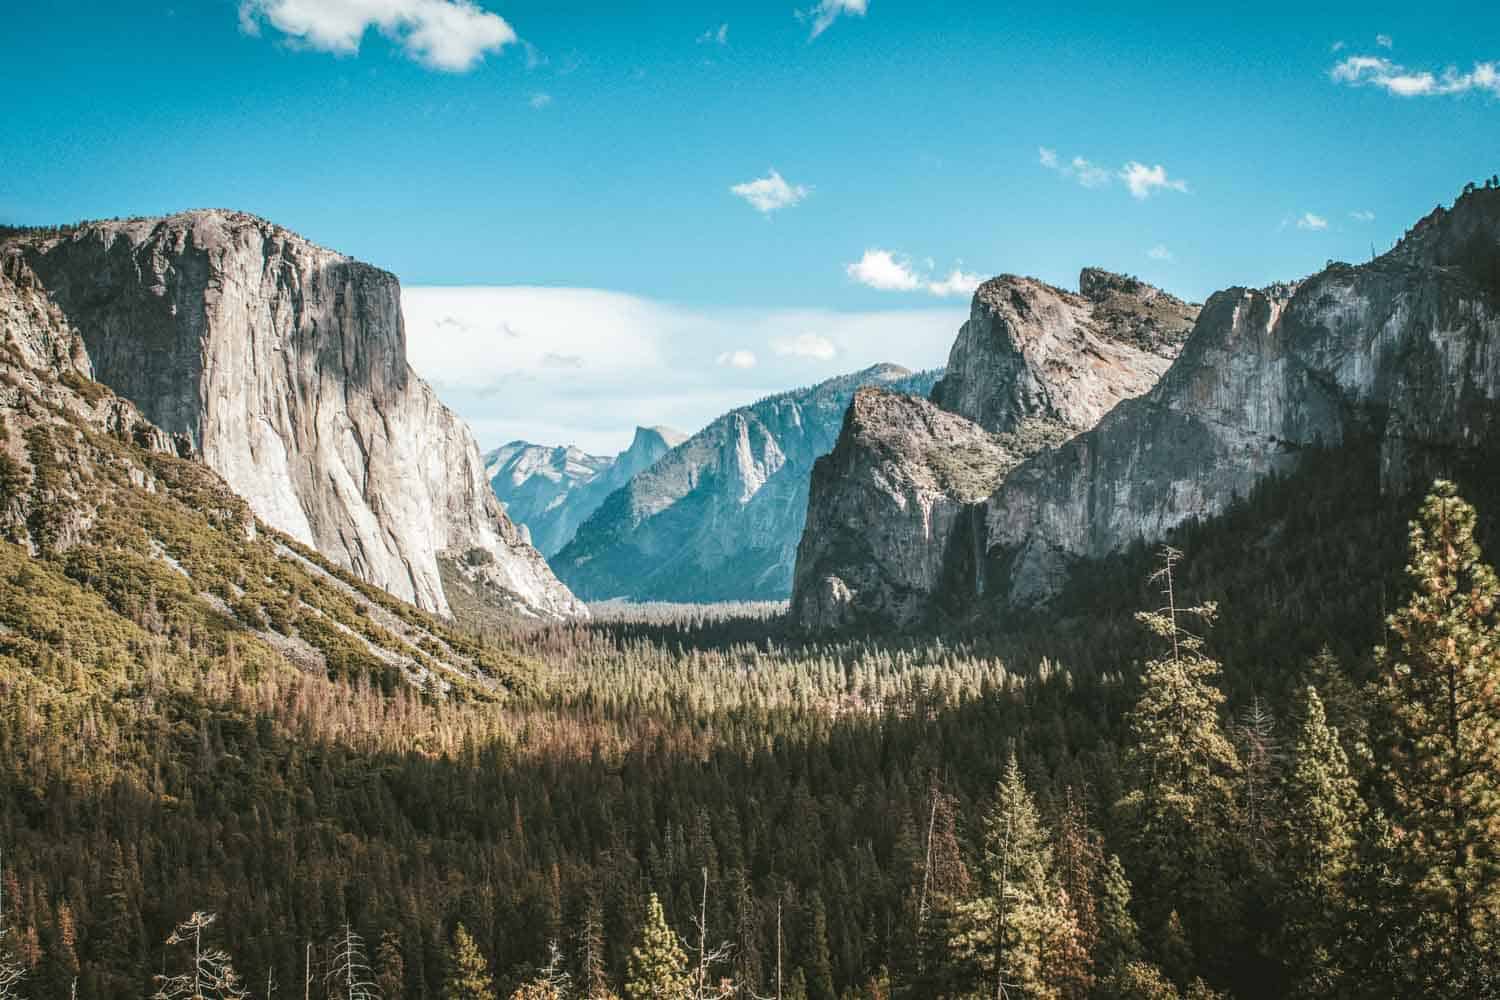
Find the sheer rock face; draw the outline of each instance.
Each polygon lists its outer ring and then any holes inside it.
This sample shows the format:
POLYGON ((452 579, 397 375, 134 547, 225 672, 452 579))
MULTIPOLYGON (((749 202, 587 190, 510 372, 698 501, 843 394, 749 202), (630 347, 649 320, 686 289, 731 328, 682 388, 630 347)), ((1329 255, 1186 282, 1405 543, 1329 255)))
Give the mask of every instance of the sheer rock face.
POLYGON ((585 598, 681 601, 785 599, 790 592, 797 544, 804 527, 813 462, 832 448, 851 397, 861 385, 883 385, 923 394, 931 388, 931 377, 891 365, 882 365, 806 388, 773 396, 723 415, 612 493, 552 562, 560 577, 585 598))
POLYGON ((864 625, 907 627, 943 614, 946 596, 984 588, 984 499, 1022 459, 1051 448, 1093 425, 1120 402, 1149 390, 1179 350, 1198 308, 1134 279, 1090 268, 1081 274, 1079 295, 1027 278, 1005 275, 982 284, 950 354, 949 366, 926 407, 858 396, 832 455, 814 472, 807 524, 798 552, 792 610, 794 620, 811 629, 864 625))
POLYGON ((1500 463, 1500 190, 1479 190, 1421 221, 1393 251, 1363 266, 1335 264, 1303 282, 1259 291, 1239 288, 1219 293, 1208 301, 1183 353, 1151 393, 1120 405, 1094 429, 1016 469, 985 504, 992 579, 1005 581, 1003 597, 1014 604, 1034 603, 1056 593, 1076 559, 1104 556, 1138 539, 1154 541, 1188 518, 1214 516, 1271 472, 1294 467, 1309 446, 1331 446, 1356 439, 1379 443, 1384 488, 1403 491, 1462 463, 1500 463))
POLYGON ((449 614, 439 561, 529 614, 551 618, 586 613, 504 514, 490 487, 470 432, 408 367, 396 277, 314 245, 270 223, 241 213, 202 211, 164 218, 90 224, 57 239, 27 238, 17 244, 40 285, 81 337, 92 376, 135 404, 152 424, 182 439, 272 526, 318 549, 366 580, 433 612, 449 614))
POLYGON ((614 457, 590 455, 573 446, 548 447, 521 441, 511 442, 484 455, 491 484, 512 520, 529 534, 531 542, 545 556, 552 557, 571 541, 579 527, 615 491, 686 439, 686 435, 666 427, 637 427, 631 446, 614 457))
POLYGON ((945 572, 956 571, 967 553, 950 551, 974 534, 968 528, 974 505, 985 498, 1020 459, 1000 437, 926 400, 864 387, 854 395, 834 450, 815 463, 806 525, 798 549, 791 612, 794 620, 819 627, 841 628, 871 624, 908 625, 926 616, 929 597, 941 586, 945 572))

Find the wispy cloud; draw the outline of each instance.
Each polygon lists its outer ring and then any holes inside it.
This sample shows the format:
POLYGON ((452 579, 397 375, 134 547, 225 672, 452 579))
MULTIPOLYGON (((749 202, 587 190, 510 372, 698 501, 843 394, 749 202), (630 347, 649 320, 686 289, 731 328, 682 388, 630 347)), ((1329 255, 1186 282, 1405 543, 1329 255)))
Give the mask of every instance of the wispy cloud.
POLYGON ((1119 176, 1125 183, 1133 197, 1142 201, 1158 190, 1171 190, 1185 193, 1189 190, 1186 181, 1170 178, 1165 167, 1159 164, 1149 167, 1141 163, 1132 161, 1123 168, 1119 176))
POLYGON ((1351 219, 1364 223, 1372 222, 1377 217, 1373 211, 1365 210, 1356 210, 1349 213, 1351 219))
POLYGON ((1500 62, 1476 62, 1469 72, 1461 72, 1452 65, 1439 72, 1409 69, 1383 56, 1355 55, 1340 61, 1330 71, 1330 77, 1336 83, 1355 87, 1374 86, 1398 97, 1416 97, 1458 95, 1474 92, 1484 92, 1500 98, 1500 62))
POLYGON ((780 356, 802 358, 821 361, 831 361, 838 353, 836 346, 826 337, 812 333, 803 333, 795 336, 773 338, 770 342, 771 351, 780 356))
POLYGON ((1074 181, 1086 188, 1099 188, 1108 186, 1115 180, 1122 180, 1133 197, 1144 200, 1158 190, 1171 190, 1186 192, 1188 187, 1185 181, 1169 177, 1166 168, 1160 164, 1150 167, 1135 161, 1128 162, 1118 172, 1114 172, 1081 156, 1075 156, 1065 163, 1061 160, 1054 148, 1038 147, 1040 165, 1074 181))
POLYGON ((815 39, 830 27, 841 15, 846 15, 864 17, 868 10, 869 0, 821 0, 816 5, 806 10, 793 11, 799 21, 812 23, 810 39, 815 39))
POLYGON ((757 358, 753 352, 743 349, 737 349, 719 354, 716 360, 717 365, 741 369, 747 369, 754 368, 757 363, 757 358))
POLYGON ((549 93, 542 92, 532 94, 528 101, 530 107, 537 110, 544 109, 553 103, 553 98, 549 93))
POLYGON ((954 300, 927 300, 926 309, 906 303, 887 309, 851 311, 749 307, 721 308, 684 306, 622 293, 578 288, 405 286, 402 291, 409 361, 488 446, 518 438, 549 444, 575 443, 595 453, 615 453, 628 445, 635 424, 666 424, 691 432, 727 410, 779 391, 885 361, 916 369, 942 365, 968 309, 954 300), (740 350, 756 355, 755 366, 741 369, 727 363, 740 350))
POLYGON ((1386 34, 1380 34, 1376 36, 1376 44, 1380 47, 1388 49, 1392 49, 1394 44, 1391 36, 1386 34))
POLYGON ((1159 261, 1168 262, 1173 261, 1175 257, 1172 251, 1164 245, 1159 244, 1147 250, 1147 256, 1151 259, 1159 261))
POLYGON ((344 55, 357 55, 365 33, 374 28, 400 46, 409 57, 431 69, 453 72, 469 71, 487 55, 519 40, 514 30, 503 18, 467 0, 242 0, 239 10, 241 28, 250 34, 259 34, 262 23, 307 48, 344 55))
POLYGON ((940 277, 918 272, 909 259, 890 250, 872 248, 866 250, 859 261, 846 265, 846 274, 858 283, 877 290, 906 292, 921 291, 940 297, 971 294, 983 280, 979 275, 966 273, 956 266, 948 275, 940 277))
POLYGON ((1323 231, 1328 229, 1328 222, 1326 218, 1311 212, 1305 212, 1297 218, 1295 224, 1298 229, 1309 231, 1323 231))
POLYGON ((721 46, 727 45, 728 31, 729 27, 727 23, 722 23, 718 27, 705 30, 697 39, 697 44, 715 44, 721 46))
POLYGON ((766 177, 735 185, 729 189, 732 194, 743 199, 762 214, 769 214, 783 208, 794 206, 804 200, 811 192, 811 187, 790 184, 772 167, 766 177))

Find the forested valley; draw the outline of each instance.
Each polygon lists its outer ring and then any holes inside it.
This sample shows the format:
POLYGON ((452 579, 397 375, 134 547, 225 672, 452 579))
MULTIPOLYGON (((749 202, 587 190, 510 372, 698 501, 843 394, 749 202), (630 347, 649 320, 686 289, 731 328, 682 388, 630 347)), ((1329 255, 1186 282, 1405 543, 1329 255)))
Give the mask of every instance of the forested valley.
POLYGON ((1051 609, 1021 618, 980 617, 923 638, 868 636, 810 643, 766 609, 614 611, 595 623, 457 633, 303 552, 307 572, 264 563, 220 515, 190 462, 152 458, 170 493, 117 490, 83 545, 33 556, 13 541, 0 545, 1 993, 16 997, 866 997, 1483 996, 1495 993, 1500 686, 1496 581, 1480 549, 1494 551, 1497 484, 1480 470, 1402 498, 1380 495, 1374 454, 1350 448, 1267 484, 1220 519, 1179 529, 1167 549, 1138 549, 1089 568, 1051 609), (414 686, 320 621, 376 619, 430 628, 428 642, 467 648, 486 683, 414 686), (254 613, 320 647, 326 669, 298 669, 245 627, 254 613), (192 597, 193 585, 240 596, 217 612, 192 597), (337 607, 317 583, 316 567, 355 596, 337 607), (161 544, 174 564, 138 554, 161 544))

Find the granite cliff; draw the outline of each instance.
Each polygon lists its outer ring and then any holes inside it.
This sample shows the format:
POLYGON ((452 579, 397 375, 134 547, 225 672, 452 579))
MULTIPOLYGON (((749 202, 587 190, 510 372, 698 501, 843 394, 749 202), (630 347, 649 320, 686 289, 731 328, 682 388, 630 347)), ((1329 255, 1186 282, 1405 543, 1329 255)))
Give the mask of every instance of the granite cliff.
POLYGON ((472 435, 407 365, 397 279, 388 273, 312 244, 282 228, 240 212, 198 211, 165 218, 91 223, 58 235, 11 239, 5 251, 76 336, 73 365, 133 404, 146 421, 219 474, 261 520, 391 594, 443 615, 451 612, 450 589, 464 589, 467 598, 548 619, 586 613, 505 515, 489 486, 472 435))
POLYGON ((1118 403, 1147 391, 1168 367, 1191 327, 1197 307, 1132 278, 1087 268, 1076 294, 1030 278, 1003 275, 980 286, 952 350, 944 377, 933 388, 930 401, 897 401, 862 392, 849 412, 835 449, 814 468, 806 527, 798 549, 792 603, 792 618, 810 629, 859 624, 906 627, 933 616, 934 597, 975 576, 984 568, 983 519, 976 508, 1019 463, 1093 426, 1118 403))
POLYGON ((935 373, 912 373, 895 365, 880 365, 807 388, 772 396, 723 415, 613 492, 552 561, 559 576, 585 600, 620 598, 667 601, 778 600, 789 596, 797 546, 806 517, 809 479, 814 461, 832 449, 852 397, 862 385, 882 385, 904 392, 924 394, 931 389, 935 373))
POLYGON ((1262 289, 1234 288, 1215 294, 1206 304, 1183 353, 1150 394, 1122 404, 1090 432, 1017 468, 985 503, 984 518, 994 597, 1015 604, 1031 604, 1053 595, 1078 561, 1107 555, 1137 540, 1155 541, 1189 518, 1211 518, 1274 472, 1291 470, 1315 450, 1360 442, 1379 450, 1383 490, 1399 492, 1470 467, 1493 473, 1500 464, 1500 188, 1469 190, 1449 209, 1439 208, 1418 223, 1393 250, 1363 265, 1333 263, 1305 281, 1262 289))
POLYGON ((1091 334, 1082 334, 1072 299, 1025 279, 1001 279, 982 288, 932 400, 990 432, 1007 457, 975 444, 975 429, 931 421, 908 433, 898 429, 913 418, 852 412, 829 468, 816 470, 793 601, 794 618, 807 627, 904 627, 963 616, 983 608, 1031 606, 1054 597, 1077 570, 1139 542, 1158 542, 1187 520, 1214 518, 1275 474, 1292 472, 1329 449, 1366 448, 1378 456, 1382 491, 1401 496, 1436 477, 1493 476, 1500 463, 1500 188, 1469 188, 1454 205, 1423 218, 1391 251, 1360 266, 1334 262, 1306 280, 1259 289, 1232 288, 1210 296, 1182 342, 1189 308, 1131 280, 1085 271, 1080 296, 1094 303, 1091 334), (966 501, 975 491, 934 489, 934 462, 977 453, 993 487, 981 501, 966 501))
POLYGON ((532 544, 545 556, 552 557, 570 542, 580 526, 608 496, 688 437, 668 427, 637 427, 630 447, 613 457, 591 455, 573 446, 550 447, 516 440, 485 454, 484 458, 491 485, 513 522, 526 531, 532 544))

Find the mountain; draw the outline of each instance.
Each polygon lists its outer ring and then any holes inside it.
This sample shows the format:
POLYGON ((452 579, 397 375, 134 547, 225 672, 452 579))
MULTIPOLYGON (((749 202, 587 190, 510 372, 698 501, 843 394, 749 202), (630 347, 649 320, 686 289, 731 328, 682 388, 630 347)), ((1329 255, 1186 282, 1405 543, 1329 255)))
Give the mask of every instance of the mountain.
POLYGON ((76 337, 73 366, 133 403, 147 420, 220 475, 258 518, 361 578, 427 610, 448 616, 456 603, 500 606, 551 619, 586 613, 501 510, 489 487, 479 452, 467 429, 407 364, 398 282, 394 275, 317 246, 265 220, 237 212, 197 211, 164 218, 89 223, 60 234, 21 236, 5 250, 76 337))
POLYGON ((1107 555, 1136 540, 1156 541, 1182 522, 1219 515, 1272 474, 1288 474, 1322 449, 1364 443, 1379 450, 1382 490, 1401 491, 1440 475, 1456 477, 1468 469, 1490 478, 1500 466, 1500 189, 1474 189, 1420 221, 1391 252, 1361 266, 1335 262, 1307 280, 1263 289, 1232 288, 1210 297, 1182 354, 1152 392, 1117 408, 1091 432, 1018 468, 983 506, 984 543, 991 569, 988 591, 1012 604, 1033 604, 1055 593, 1077 561, 1107 555))
POLYGON ((601 505, 608 495, 686 439, 686 435, 667 427, 637 427, 630 447, 612 458, 590 455, 573 446, 548 447, 516 440, 485 454, 484 461, 494 493, 502 501, 510 518, 528 533, 531 543, 548 558, 566 546, 582 523, 601 505))
POLYGON ((1135 279, 1091 268, 1082 271, 1078 294, 1026 277, 1003 275, 980 286, 950 354, 948 366, 927 401, 885 399, 876 391, 862 391, 849 411, 834 451, 814 466, 806 525, 797 553, 792 602, 792 618, 809 628, 845 627, 861 623, 907 627, 930 616, 933 595, 954 588, 951 576, 972 577, 984 562, 974 548, 977 522, 968 509, 988 496, 1022 460, 1053 448, 1094 424, 1120 402, 1147 391, 1165 371, 1189 332, 1198 308, 1135 279))
MULTIPOLYGON (((1057 364, 1051 350, 1025 364, 1027 337, 1001 337, 977 359, 959 356, 976 343, 970 319, 949 364, 964 380, 936 387, 933 400, 996 428, 1050 413, 1107 413, 1055 447, 1038 447, 1011 471, 992 462, 985 468, 996 484, 988 496, 941 520, 950 532, 909 530, 894 542, 861 545, 835 529, 852 511, 902 499, 887 475, 838 476, 816 472, 792 609, 799 623, 814 628, 861 623, 899 627, 991 607, 1030 607, 1055 597, 1081 569, 1139 543, 1155 543, 1185 524, 1222 516, 1272 477, 1296 475, 1308 460, 1327 463, 1331 449, 1377 454, 1380 491, 1402 496, 1437 476, 1490 482, 1500 464, 1500 188, 1469 189, 1449 209, 1439 208, 1415 225, 1391 252, 1358 266, 1334 261, 1310 279, 1258 289, 1236 287, 1215 294, 1205 303, 1176 359, 1147 392, 1087 390, 1087 373, 1109 370, 1097 343, 1057 364), (906 590, 873 575, 891 560, 894 543, 912 552, 942 551, 939 564, 906 590), (1065 374, 1066 399, 1061 404, 1037 372, 1065 374)), ((1161 340, 1140 309, 1141 322, 1125 322, 1108 339, 1163 357, 1171 353, 1175 333, 1161 340)), ((1008 292, 1015 316, 1057 317, 1056 310, 1008 292)), ((846 425, 850 449, 881 436, 857 425, 846 425)), ((907 450, 945 455, 940 442, 921 440, 907 450)), ((844 462, 847 468, 876 468, 878 453, 844 462)), ((981 288, 974 309, 997 308, 994 294, 981 288)), ((966 437, 949 433, 954 449, 971 448, 966 437)))
POLYGON ((617 598, 663 601, 778 600, 789 595, 796 547, 806 516, 809 478, 814 461, 832 448, 854 391, 864 385, 884 385, 894 390, 926 394, 937 376, 885 364, 768 398, 725 414, 611 493, 552 562, 561 580, 587 601, 617 598))
POLYGON ((87 342, 30 269, 20 246, 0 246, 0 606, 0 671, 22 665, 22 675, 51 663, 77 662, 79 684, 115 683, 130 669, 150 670, 159 684, 167 673, 203 680, 205 670, 231 666, 270 684, 300 675, 356 684, 387 693, 408 684, 435 692, 459 689, 484 701, 502 696, 532 668, 454 631, 449 624, 350 574, 301 542, 267 525, 224 479, 192 456, 192 439, 154 426, 137 406, 91 378, 87 342))

